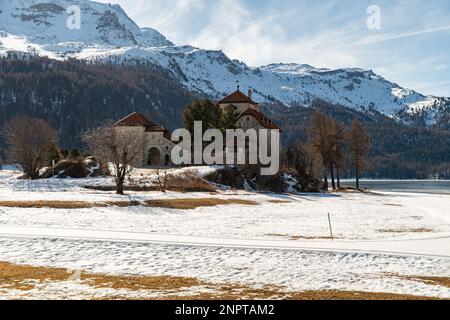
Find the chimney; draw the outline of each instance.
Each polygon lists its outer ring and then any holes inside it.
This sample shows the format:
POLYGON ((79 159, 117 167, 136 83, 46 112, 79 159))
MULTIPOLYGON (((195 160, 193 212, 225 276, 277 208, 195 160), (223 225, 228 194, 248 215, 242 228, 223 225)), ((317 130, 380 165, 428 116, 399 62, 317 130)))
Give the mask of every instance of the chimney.
POLYGON ((253 91, 251 88, 248 90, 248 95, 249 99, 252 99, 253 91))

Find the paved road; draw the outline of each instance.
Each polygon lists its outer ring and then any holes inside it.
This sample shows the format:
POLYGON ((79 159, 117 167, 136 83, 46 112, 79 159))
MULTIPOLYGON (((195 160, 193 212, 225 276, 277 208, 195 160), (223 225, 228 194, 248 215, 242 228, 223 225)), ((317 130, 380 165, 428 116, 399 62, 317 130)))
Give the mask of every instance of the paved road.
POLYGON ((120 242, 164 244, 175 245, 212 247, 268 249, 289 250, 331 251, 342 252, 355 252, 398 255, 411 255, 445 257, 450 258, 450 236, 411 240, 362 241, 329 241, 325 240, 309 241, 265 240, 231 239, 184 236, 169 235, 149 233, 127 232, 100 230, 92 230, 34 227, 8 226, 0 226, 0 238, 29 238, 52 239, 120 242))

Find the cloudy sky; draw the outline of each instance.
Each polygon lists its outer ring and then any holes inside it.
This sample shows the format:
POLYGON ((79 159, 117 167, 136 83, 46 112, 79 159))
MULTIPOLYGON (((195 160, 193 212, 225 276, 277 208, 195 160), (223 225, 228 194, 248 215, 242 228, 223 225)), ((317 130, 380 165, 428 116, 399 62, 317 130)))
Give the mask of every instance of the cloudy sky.
POLYGON ((343 67, 356 67, 371 69, 392 81, 427 94, 450 96, 450 0, 323 0, 319 1, 305 0, 96 0, 102 2, 119 3, 140 26, 153 27, 177 44, 188 44, 207 49, 221 49, 232 58, 242 60, 253 67, 276 62, 292 62, 309 64, 318 67, 336 68, 343 67), (380 20, 378 20, 377 10, 376 5, 380 10, 380 20))

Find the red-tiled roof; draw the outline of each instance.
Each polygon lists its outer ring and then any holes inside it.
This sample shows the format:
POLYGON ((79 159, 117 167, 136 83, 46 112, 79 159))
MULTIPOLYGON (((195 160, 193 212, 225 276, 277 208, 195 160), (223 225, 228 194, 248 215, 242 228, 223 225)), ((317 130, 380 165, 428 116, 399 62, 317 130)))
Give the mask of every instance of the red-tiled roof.
POLYGON ((256 105, 256 104, 258 104, 253 101, 247 96, 239 90, 238 90, 226 97, 219 102, 219 104, 224 104, 229 103, 227 104, 238 103, 248 103, 256 105))
POLYGON ((113 125, 116 126, 142 126, 147 128, 148 127, 156 126, 157 125, 150 121, 147 117, 142 114, 135 112, 131 114, 122 119, 113 125))
POLYGON ((145 128, 145 132, 164 132, 164 137, 169 140, 171 140, 171 136, 168 130, 156 124, 147 118, 147 117, 142 114, 136 112, 131 114, 114 124, 114 126, 136 126, 143 127, 145 128))
POLYGON ((237 119, 238 120, 245 116, 251 116, 255 118, 261 125, 267 129, 280 130, 281 132, 281 130, 277 125, 272 122, 272 120, 267 117, 262 113, 254 109, 248 108, 248 109, 239 115, 237 119))

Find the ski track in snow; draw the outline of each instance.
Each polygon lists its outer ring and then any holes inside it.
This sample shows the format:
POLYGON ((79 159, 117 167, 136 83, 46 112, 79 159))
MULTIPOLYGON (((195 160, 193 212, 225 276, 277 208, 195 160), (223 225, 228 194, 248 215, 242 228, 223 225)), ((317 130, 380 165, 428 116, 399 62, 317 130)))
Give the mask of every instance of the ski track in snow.
POLYGON ((0 240, 1 248, 0 259, 16 263, 58 267, 74 270, 78 269, 97 273, 143 275, 156 276, 164 275, 192 277, 215 283, 241 283, 258 286, 271 285, 278 285, 294 291, 315 290, 348 290, 399 293, 403 293, 450 298, 450 289, 386 276, 388 274, 396 274, 418 276, 422 275, 449 276, 450 260, 439 258, 394 256, 357 253, 301 251, 256 249, 220 248, 147 244, 65 240, 32 239, 26 240, 0 240))
POLYGON ((212 237, 202 237, 156 234, 137 232, 124 232, 105 230, 98 230, 40 227, 0 226, 0 237, 4 238, 21 239, 31 238, 38 239, 56 239, 138 243, 145 243, 192 246, 255 249, 273 249, 348 252, 380 254, 411 255, 450 258, 450 237, 442 237, 413 240, 355 241, 310 241, 264 240, 235 239, 212 237))

